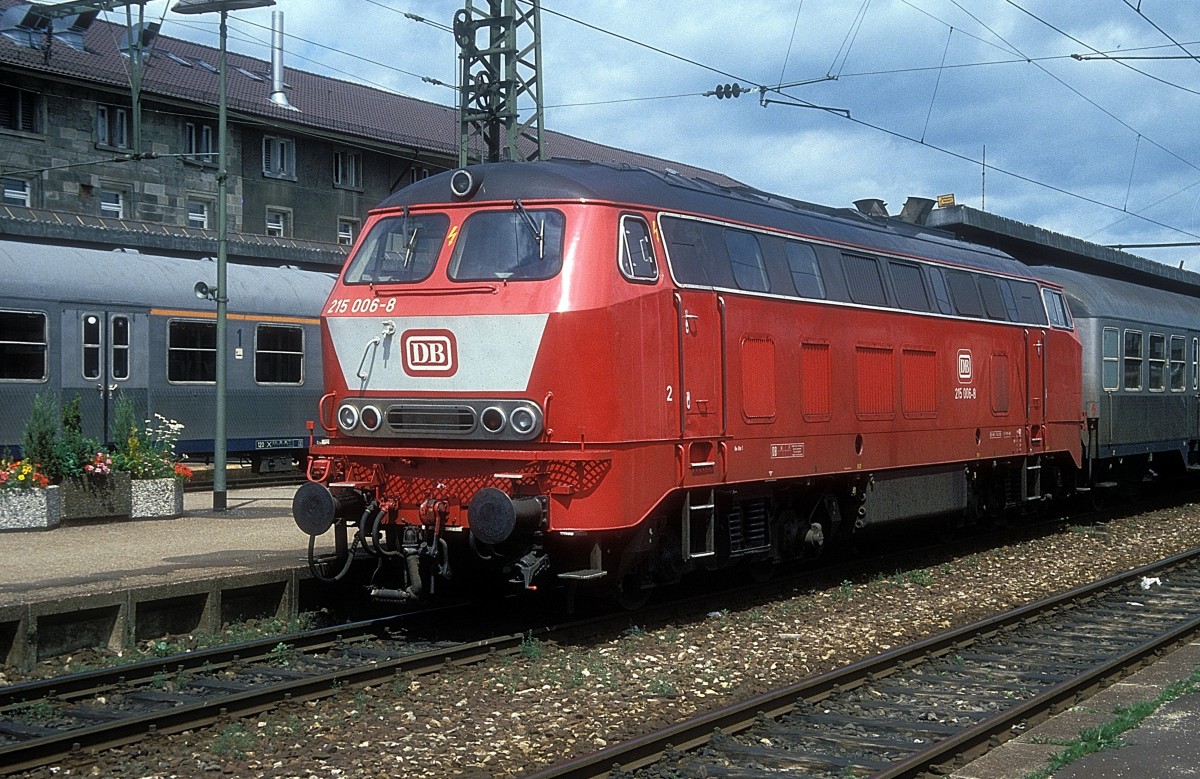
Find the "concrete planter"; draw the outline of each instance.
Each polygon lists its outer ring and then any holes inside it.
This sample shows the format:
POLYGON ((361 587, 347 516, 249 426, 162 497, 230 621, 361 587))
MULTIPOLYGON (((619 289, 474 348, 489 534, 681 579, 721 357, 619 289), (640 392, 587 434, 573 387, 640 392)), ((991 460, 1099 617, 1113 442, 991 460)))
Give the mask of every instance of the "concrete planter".
POLYGON ((180 516, 183 512, 183 483, 171 477, 156 479, 134 479, 130 482, 131 500, 130 516, 134 519, 149 518, 164 518, 180 516))
POLYGON ((62 504, 60 488, 56 485, 42 489, 0 490, 0 530, 49 529, 57 527, 60 523, 62 516, 62 504))
POLYGON ((76 519, 110 517, 130 517, 130 485, 131 479, 128 473, 118 472, 100 476, 65 477, 62 483, 62 519, 76 519))

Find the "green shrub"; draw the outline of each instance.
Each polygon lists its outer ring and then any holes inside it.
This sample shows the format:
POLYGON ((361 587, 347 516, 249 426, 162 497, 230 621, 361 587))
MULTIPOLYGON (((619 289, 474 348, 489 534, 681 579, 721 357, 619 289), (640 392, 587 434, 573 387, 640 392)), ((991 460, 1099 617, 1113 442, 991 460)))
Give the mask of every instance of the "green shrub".
POLYGON ((57 398, 52 392, 42 392, 35 396, 24 429, 22 443, 23 457, 40 466, 41 471, 53 481, 58 481, 61 477, 55 450, 55 443, 58 437, 59 412, 57 398))

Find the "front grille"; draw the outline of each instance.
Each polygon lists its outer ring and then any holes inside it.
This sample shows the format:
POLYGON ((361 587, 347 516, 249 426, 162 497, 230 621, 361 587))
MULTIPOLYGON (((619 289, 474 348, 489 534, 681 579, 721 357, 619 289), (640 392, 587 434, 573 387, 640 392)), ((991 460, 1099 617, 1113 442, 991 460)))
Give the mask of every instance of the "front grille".
POLYGON ((470 406, 442 404, 397 404, 389 406, 386 412, 386 422, 392 431, 402 434, 418 433, 435 435, 439 434, 466 435, 472 432, 476 426, 476 413, 470 406))

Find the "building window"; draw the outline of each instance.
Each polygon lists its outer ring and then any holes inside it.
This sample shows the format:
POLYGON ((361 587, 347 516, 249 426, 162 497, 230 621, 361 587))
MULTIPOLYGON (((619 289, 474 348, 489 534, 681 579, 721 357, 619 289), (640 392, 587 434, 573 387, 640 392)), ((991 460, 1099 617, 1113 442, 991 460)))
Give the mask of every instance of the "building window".
POLYGON ((97 145, 123 149, 129 148, 129 110, 125 108, 105 105, 98 105, 97 110, 97 145))
POLYGON ((100 189, 100 216, 121 219, 126 217, 125 204, 126 199, 125 193, 117 190, 100 189))
POLYGON ((1142 389, 1143 340, 1143 332, 1133 330, 1126 330, 1124 334, 1124 367, 1123 386, 1125 390, 1136 391, 1142 389))
POLYGON ((290 138, 271 136, 266 136, 263 140, 263 160, 262 169, 264 175, 279 178, 295 178, 295 147, 294 140, 290 138))
POLYGON ((1119 337, 1117 328, 1104 328, 1102 335, 1102 385, 1104 390, 1114 390, 1119 389, 1119 372, 1120 368, 1119 337))
POLYGON ((31 207, 30 185, 28 181, 22 179, 12 178, 3 178, 3 204, 8 205, 31 207))
POLYGON ((174 382, 215 383, 216 369, 216 322, 188 321, 169 321, 168 334, 168 380, 174 382))
POLYGON ((266 234, 275 237, 291 237, 291 214, 289 210, 277 208, 268 207, 266 211, 266 234))
POLYGON ((359 224, 357 220, 340 218, 337 223, 337 244, 345 246, 350 246, 353 244, 358 231, 359 224))
POLYGON ((41 96, 34 93, 5 86, 0 88, 0 129, 32 133, 42 133, 42 123, 41 96))
POLYGON ((193 122, 186 122, 184 126, 184 154, 195 161, 214 164, 217 162, 214 145, 215 132, 211 125, 193 122))
POLYGON ((0 380, 29 381, 42 382, 47 378, 47 315, 39 312, 0 311, 0 380))
POLYGON ((304 332, 299 326, 258 325, 256 333, 255 372, 255 381, 262 384, 303 384, 304 332))
POLYGON ((209 229, 209 219, 210 207, 208 203, 203 201, 187 200, 187 223, 189 227, 203 229, 209 229))
POLYGON ((334 186, 345 188, 358 189, 362 188, 362 154, 355 152, 339 151, 334 153, 334 186))

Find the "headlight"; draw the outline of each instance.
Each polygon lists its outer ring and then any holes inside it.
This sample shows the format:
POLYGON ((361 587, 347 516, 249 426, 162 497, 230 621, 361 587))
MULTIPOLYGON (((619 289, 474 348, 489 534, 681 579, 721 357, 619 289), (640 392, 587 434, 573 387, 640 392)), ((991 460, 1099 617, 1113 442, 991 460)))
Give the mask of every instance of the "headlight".
POLYGON ((497 406, 491 406, 483 410, 480 416, 480 422, 484 429, 491 433, 495 434, 501 432, 504 428, 507 418, 505 412, 497 406))
POLYGON ((368 405, 363 407, 359 413, 359 418, 363 427, 367 430, 373 432, 379 429, 382 423, 382 414, 378 408, 372 405, 368 405))
POLYGON ((343 404, 338 410, 337 414, 339 426, 344 430, 349 431, 353 429, 358 423, 360 417, 358 409, 353 406, 348 404, 343 404))
POLYGON ((533 410, 526 406, 522 406, 513 410, 510 415, 509 421, 514 432, 522 436, 527 435, 534 430, 537 424, 537 418, 533 410))

